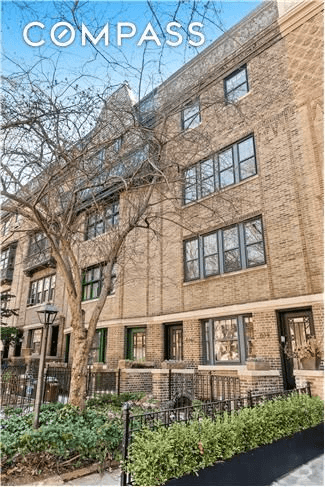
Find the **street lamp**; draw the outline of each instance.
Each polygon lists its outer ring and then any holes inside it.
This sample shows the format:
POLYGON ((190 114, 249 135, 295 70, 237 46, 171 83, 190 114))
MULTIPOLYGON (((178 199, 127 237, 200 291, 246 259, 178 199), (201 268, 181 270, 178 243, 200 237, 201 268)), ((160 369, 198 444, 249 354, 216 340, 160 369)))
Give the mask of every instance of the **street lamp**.
POLYGON ((39 416, 40 408, 42 400, 43 382, 44 371, 47 343, 48 334, 49 326, 53 324, 58 313, 58 309, 53 305, 47 304, 43 307, 37 311, 40 321, 43 325, 43 332, 40 358, 37 384, 35 404, 34 421, 34 428, 39 428, 39 416))

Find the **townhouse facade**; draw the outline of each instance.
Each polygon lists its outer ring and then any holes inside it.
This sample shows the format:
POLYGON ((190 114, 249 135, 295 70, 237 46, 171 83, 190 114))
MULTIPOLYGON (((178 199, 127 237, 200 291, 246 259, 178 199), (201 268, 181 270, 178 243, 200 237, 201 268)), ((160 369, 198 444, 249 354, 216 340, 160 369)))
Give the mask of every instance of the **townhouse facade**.
MULTIPOLYGON (((292 388, 310 381, 313 394, 323 395, 323 367, 320 359, 313 369, 304 370, 299 359, 290 357, 286 351, 303 345, 313 336, 323 351, 323 209, 322 60, 323 6, 320 1, 298 2, 291 8, 280 2, 265 2, 173 75, 142 101, 142 106, 169 114, 163 129, 168 135, 164 156, 181 176, 175 187, 177 198, 163 198, 157 205, 160 217, 155 223, 159 239, 142 230, 135 230, 131 241, 132 255, 118 270, 115 289, 109 295, 99 321, 89 363, 96 370, 122 370, 133 374, 134 388, 143 388, 147 379, 160 394, 169 369, 191 370, 240 378, 241 390, 265 391, 292 388), (168 216, 176 213, 178 222, 168 216)), ((5 346, 3 357, 15 361, 39 357, 42 332, 36 310, 46 302, 54 302, 61 312, 51 329, 46 359, 59 365, 70 363, 74 344, 63 279, 58 273, 47 242, 41 233, 31 235, 14 233, 21 222, 3 219, 2 234, 7 238, 1 254, 2 288, 15 296, 12 304, 20 313, 11 322, 21 330, 21 341, 15 347, 5 346)), ((96 247, 96 238, 118 224, 123 215, 123 193, 118 197, 109 199, 104 214, 93 213, 84 222, 85 250, 96 247)), ((82 281, 85 322, 89 321, 101 284, 102 262, 96 262, 96 252, 92 252, 82 281)), ((153 129, 157 134, 163 125, 158 116, 153 129)), ((123 143, 122 137, 116 140, 115 151, 119 151, 123 143)), ((128 89, 122 86, 123 96, 129 97, 128 89)), ((146 158, 146 150, 137 156, 146 158)))

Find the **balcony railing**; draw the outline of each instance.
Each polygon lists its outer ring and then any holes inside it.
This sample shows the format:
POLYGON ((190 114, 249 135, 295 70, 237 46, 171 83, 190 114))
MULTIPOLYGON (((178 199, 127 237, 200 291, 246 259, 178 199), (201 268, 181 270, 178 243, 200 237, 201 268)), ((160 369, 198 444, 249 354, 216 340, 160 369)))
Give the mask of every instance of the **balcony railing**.
POLYGON ((56 262, 51 252, 51 248, 47 248, 35 253, 27 256, 24 261, 24 273, 29 276, 41 269, 49 267, 54 268, 56 267, 56 262))

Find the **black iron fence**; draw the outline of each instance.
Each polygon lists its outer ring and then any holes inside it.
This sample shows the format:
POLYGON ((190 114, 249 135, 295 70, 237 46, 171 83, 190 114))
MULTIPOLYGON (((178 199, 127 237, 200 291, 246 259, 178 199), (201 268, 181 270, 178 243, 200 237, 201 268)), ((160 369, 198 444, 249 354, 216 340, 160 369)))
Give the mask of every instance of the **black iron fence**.
POLYGON ((200 373, 195 370, 186 372, 177 372, 170 370, 169 373, 169 400, 173 400, 175 407, 189 406, 194 399, 198 399, 202 401, 208 401, 212 402, 217 400, 221 400, 240 397, 240 381, 238 377, 222 375, 215 375, 210 372, 208 373, 200 373))
MULTIPOLYGON (((254 395, 248 390, 246 397, 235 397, 231 399, 222 400, 180 407, 151 412, 142 414, 132 415, 128 403, 125 404, 123 413, 124 415, 124 431, 122 451, 124 466, 128 459, 128 454, 132 439, 135 434, 145 427, 155 429, 162 426, 167 428, 176 422, 187 422, 198 417, 208 416, 214 419, 227 412, 237 411, 245 407, 253 407, 266 401, 281 397, 286 397, 294 393, 311 395, 310 383, 306 387, 284 391, 277 391, 254 395)), ((131 485, 131 475, 124 469, 121 474, 121 486, 131 485)))
MULTIPOLYGON (((35 402, 38 370, 35 366, 28 369, 17 367, 8 367, 2 371, 0 376, 1 394, 1 407, 18 407, 29 410, 33 409, 35 402)), ((42 403, 54 402, 67 403, 69 394, 71 378, 71 368, 54 367, 46 366, 44 373, 44 381, 42 403)), ((88 399, 96 395, 116 392, 120 389, 117 384, 119 374, 115 371, 92 372, 90 368, 87 374, 86 393, 88 399)))

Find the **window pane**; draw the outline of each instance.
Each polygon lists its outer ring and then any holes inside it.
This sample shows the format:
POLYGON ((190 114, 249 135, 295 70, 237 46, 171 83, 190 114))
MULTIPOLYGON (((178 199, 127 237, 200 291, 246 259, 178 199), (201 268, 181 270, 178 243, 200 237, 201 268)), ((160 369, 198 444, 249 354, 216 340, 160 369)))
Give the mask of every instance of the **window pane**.
POLYGON ((101 268, 99 267, 95 267, 97 268, 93 268, 93 280, 95 281, 100 279, 101 275, 101 268))
POLYGON ((244 328, 244 332, 246 343, 246 354, 248 358, 253 357, 256 355, 254 347, 254 331, 253 320, 252 316, 244 316, 243 318, 244 328))
POLYGON ((220 173, 220 184, 221 188, 225 187, 229 185, 234 184, 234 172, 232 168, 230 169, 229 169, 220 173))
POLYGON ((256 169, 255 158, 252 158, 240 163, 239 167, 240 169, 240 179, 243 180, 256 174, 256 169))
POLYGON ((219 154, 219 167, 220 171, 222 171, 230 167, 232 167, 233 163, 233 155, 232 148, 229 149, 219 154))
POLYGON ((196 185, 194 185, 185 188, 185 203, 188 203, 197 199, 197 190, 196 185))
POLYGON ((208 160, 201 163, 201 178, 203 179, 211 177, 214 173, 213 164, 213 160, 208 160))
POLYGON ((233 91, 229 93, 228 93, 227 97, 229 101, 235 101, 246 94, 248 91, 248 89, 247 84, 243 84, 243 85, 237 88, 233 91))
POLYGON ((198 241, 196 238, 195 240, 191 240, 186 242, 186 261, 196 259, 198 258, 198 241))
POLYGON ((218 254, 204 258, 204 270, 205 276, 214 275, 219 273, 219 267, 218 254))
POLYGON ((248 266, 252 266, 264 264, 265 260, 263 243, 262 242, 260 243, 251 245, 247 247, 247 264, 248 266))
POLYGON ((241 269, 240 254, 240 253, 239 249, 234 250, 228 251, 224 253, 224 264, 225 272, 229 272, 234 271, 241 269))
POLYGON ((203 180, 201 183, 201 197, 203 197, 213 192, 214 192, 214 179, 212 176, 211 178, 203 180))
POLYGON ((104 233, 104 224, 102 220, 99 220, 96 225, 96 235, 99 235, 104 233))
POLYGON ((199 111, 199 104, 197 103, 192 104, 184 109, 184 120, 186 120, 195 116, 196 116, 199 111))
POLYGON ((239 361, 238 338, 238 332, 237 319, 235 318, 233 319, 215 320, 214 325, 215 349, 216 361, 239 361))
POLYGON ((247 139, 242 142, 238 144, 239 158, 240 161, 242 161, 249 158, 254 156, 254 146, 253 139, 252 137, 248 139, 247 139))
POLYGON ((203 241, 204 253, 205 256, 217 253, 218 251, 218 246, 217 233, 215 233, 203 237, 203 241))
POLYGON ((246 244, 249 244, 262 241, 263 240, 262 229, 262 224, 260 219, 252 221, 250 221, 245 223, 245 240, 246 244))
POLYGON ((196 167, 194 166, 186 171, 185 176, 185 180, 187 185, 195 184, 196 182, 196 167))
POLYGON ((242 70, 232 76, 226 80, 226 88, 227 92, 231 91, 232 90, 243 83, 246 82, 246 69, 242 69, 242 70))
POLYGON ((234 249, 239 247, 238 227, 236 226, 227 229, 223 231, 223 239, 224 251, 234 249))
POLYGON ((195 261, 191 261, 186 264, 186 279, 194 279, 199 278, 199 265, 198 260, 193 260, 195 261))
POLYGON ((94 282, 93 285, 92 299, 93 298, 97 298, 99 296, 100 292, 100 286, 101 288, 100 284, 102 283, 98 282, 94 282))

